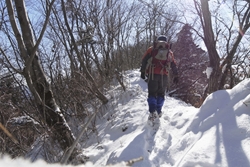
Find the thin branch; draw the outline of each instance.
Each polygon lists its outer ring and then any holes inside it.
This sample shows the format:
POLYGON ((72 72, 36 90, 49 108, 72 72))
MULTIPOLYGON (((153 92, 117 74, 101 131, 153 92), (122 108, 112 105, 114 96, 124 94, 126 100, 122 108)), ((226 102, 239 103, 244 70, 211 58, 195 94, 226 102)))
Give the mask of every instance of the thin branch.
POLYGON ((12 65, 4 51, 3 52, 2 48, 0 48, 0 51, 5 58, 8 63, 15 72, 20 74, 24 73, 22 71, 17 69, 13 66, 12 65))
POLYGON ((70 148, 64 155, 61 160, 62 165, 63 164, 66 164, 68 160, 76 146, 82 136, 87 129, 88 126, 93 119, 95 117, 99 110, 96 110, 89 119, 88 121, 84 126, 82 130, 74 142, 70 148))
POLYGON ((5 134, 16 144, 20 144, 19 143, 15 137, 3 126, 1 122, 0 123, 0 129, 2 129, 5 134))
POLYGON ((135 163, 143 160, 143 157, 138 157, 140 158, 133 159, 126 162, 126 166, 131 166, 135 163))
POLYGON ((13 7, 12 0, 6 0, 6 4, 7 8, 10 21, 12 28, 18 43, 19 49, 20 47, 21 54, 25 60, 28 58, 26 52, 26 50, 25 45, 20 32, 17 25, 16 21, 13 7))
MULTIPOLYGON (((47 25, 49 21, 50 14, 52 10, 53 2, 54 4, 55 0, 52 0, 52 1, 49 6, 47 10, 45 21, 43 25, 42 31, 41 32, 37 40, 35 45, 32 50, 31 53, 30 57, 32 57, 27 61, 26 66, 26 68, 29 70, 31 66, 32 63, 31 63, 33 60, 36 54, 35 54, 37 51, 38 47, 40 44, 46 29, 47 25)), ((46 2, 48 2, 47 0, 46 2)))

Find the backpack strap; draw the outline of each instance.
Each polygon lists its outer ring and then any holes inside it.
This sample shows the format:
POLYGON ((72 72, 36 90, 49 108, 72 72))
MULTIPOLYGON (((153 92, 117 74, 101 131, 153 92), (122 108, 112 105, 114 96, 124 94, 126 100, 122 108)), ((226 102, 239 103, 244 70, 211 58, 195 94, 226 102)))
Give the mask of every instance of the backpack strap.
POLYGON ((169 73, 170 67, 170 63, 172 60, 172 56, 169 55, 173 53, 172 52, 171 50, 170 52, 171 44, 169 45, 167 42, 163 41, 154 41, 152 49, 150 52, 151 57, 147 60, 147 63, 146 68, 148 72, 148 80, 150 80, 150 77, 153 81, 154 77, 155 68, 159 68, 160 65, 161 67, 160 73, 163 77, 165 70, 168 74, 169 73))
MULTIPOLYGON (((153 73, 154 75, 154 66, 152 62, 153 57, 151 56, 148 60, 147 63, 146 69, 148 70, 148 82, 152 76, 152 81, 154 77, 153 73)), ((151 54, 152 56, 152 51, 151 50, 151 54)))

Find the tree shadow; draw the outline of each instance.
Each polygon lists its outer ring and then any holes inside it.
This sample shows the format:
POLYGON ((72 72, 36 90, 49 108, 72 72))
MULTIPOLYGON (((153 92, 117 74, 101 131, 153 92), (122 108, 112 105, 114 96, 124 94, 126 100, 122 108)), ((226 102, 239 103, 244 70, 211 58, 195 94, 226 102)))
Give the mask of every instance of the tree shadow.
POLYGON ((114 163, 114 159, 117 162, 126 161, 130 161, 130 160, 142 157, 144 159, 140 160, 142 161, 136 162, 136 166, 140 167, 141 166, 154 166, 154 162, 149 158, 151 153, 153 150, 155 146, 155 138, 157 131, 160 128, 157 126, 154 127, 156 128, 153 128, 148 125, 146 125, 143 129, 142 127, 141 133, 138 133, 133 140, 131 140, 127 146, 122 150, 118 153, 115 152, 110 155, 108 163, 114 163))
MULTIPOLYGON (((222 162, 221 149, 224 148, 228 165, 228 167, 243 166, 250 166, 249 160, 241 145, 241 141, 247 137, 245 129, 240 129, 237 124, 236 119, 237 115, 235 114, 238 112, 234 112, 234 106, 240 99, 244 99, 244 94, 242 98, 235 94, 231 100, 228 91, 222 90, 214 93, 209 96, 201 107, 199 112, 186 131, 192 131, 195 133, 201 132, 203 133, 216 125, 216 151, 215 164, 218 164, 222 162)), ((241 112, 242 115, 245 112, 241 111, 241 112)))

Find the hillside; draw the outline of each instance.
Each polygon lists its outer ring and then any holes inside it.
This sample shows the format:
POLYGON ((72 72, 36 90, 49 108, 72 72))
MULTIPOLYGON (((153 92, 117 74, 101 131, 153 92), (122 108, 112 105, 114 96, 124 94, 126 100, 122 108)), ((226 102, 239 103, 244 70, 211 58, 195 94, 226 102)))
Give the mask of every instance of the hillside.
POLYGON ((146 124, 148 115, 147 108, 147 84, 139 78, 139 72, 132 71, 127 75, 130 82, 129 90, 121 96, 113 98, 118 106, 105 117, 109 117, 112 113, 111 121, 99 127, 101 141, 99 145, 93 145, 87 148, 85 153, 88 154, 96 165, 114 164, 123 161, 127 161, 134 158, 143 157, 143 161, 135 163, 134 166, 140 167, 147 166, 206 166, 249 166, 250 154, 248 150, 250 143, 250 130, 249 126, 250 120, 250 106, 243 103, 250 100, 250 81, 249 79, 242 82, 233 89, 218 91, 210 95, 205 101, 202 107, 198 109, 191 106, 179 100, 170 97, 166 97, 163 116, 160 120, 160 126, 155 135, 152 129, 146 124), (126 127, 126 131, 121 131, 126 127))
MULTIPOLYGON (((112 100, 107 107, 108 112, 97 122, 98 126, 98 137, 94 134, 87 143, 84 143, 83 153, 89 157, 94 166, 104 166, 110 164, 116 164, 133 159, 142 157, 144 159, 134 163, 133 167, 152 167, 156 166, 165 167, 177 166, 182 167, 193 167, 197 166, 208 167, 215 167, 219 166, 226 167, 246 167, 250 166, 250 151, 249 153, 250 142, 250 79, 246 79, 232 89, 218 91, 208 96, 204 103, 200 108, 196 108, 177 99, 166 96, 166 100, 164 106, 163 115, 160 119, 160 125, 158 129, 154 129, 147 124, 148 111, 147 110, 147 86, 145 82, 140 79, 138 70, 130 71, 126 74, 127 91, 122 93, 119 91, 119 87, 115 87, 109 92, 112 100)), ((0 160, 0 166, 14 166, 15 161, 0 160)), ((39 165, 37 164, 28 164, 25 160, 18 163, 27 166, 39 165)))

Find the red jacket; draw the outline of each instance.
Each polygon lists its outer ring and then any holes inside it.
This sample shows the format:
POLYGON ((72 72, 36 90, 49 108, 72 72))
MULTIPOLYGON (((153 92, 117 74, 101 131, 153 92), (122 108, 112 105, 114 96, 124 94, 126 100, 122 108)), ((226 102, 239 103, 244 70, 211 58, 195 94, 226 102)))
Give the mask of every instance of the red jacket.
MULTIPOLYGON (((163 74, 168 75, 168 70, 161 65, 161 64, 156 62, 152 57, 152 54, 157 54, 157 52, 157 50, 153 50, 153 46, 150 46, 145 53, 142 58, 141 70, 140 70, 141 72, 157 74, 163 74), (152 62, 150 59, 151 58, 152 58, 152 62), (150 64, 150 60, 151 62, 151 66, 150 64), (155 52, 156 52, 156 53, 152 53, 155 52)), ((173 53, 171 50, 169 50, 168 55, 167 61, 170 66, 169 68, 171 68, 174 74, 174 75, 178 75, 176 64, 173 53)))

